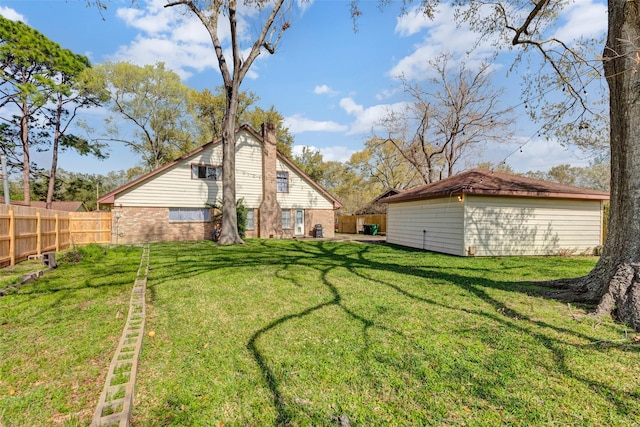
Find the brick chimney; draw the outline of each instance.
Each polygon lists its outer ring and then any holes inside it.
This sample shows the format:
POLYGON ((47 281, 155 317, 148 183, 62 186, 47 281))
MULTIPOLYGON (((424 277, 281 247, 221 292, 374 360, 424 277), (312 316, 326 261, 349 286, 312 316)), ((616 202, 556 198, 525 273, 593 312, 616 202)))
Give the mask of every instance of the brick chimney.
POLYGON ((259 208, 259 237, 264 238, 268 238, 279 237, 282 231, 281 218, 281 209, 278 203, 277 198, 276 159, 277 155, 276 142, 276 129, 274 124, 265 122, 262 126, 262 168, 263 196, 261 204, 259 208))

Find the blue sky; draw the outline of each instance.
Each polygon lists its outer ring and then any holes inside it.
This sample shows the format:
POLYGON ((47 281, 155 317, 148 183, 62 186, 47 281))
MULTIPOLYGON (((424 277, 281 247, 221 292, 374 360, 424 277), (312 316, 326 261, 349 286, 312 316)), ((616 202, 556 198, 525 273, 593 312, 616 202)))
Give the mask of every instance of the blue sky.
MULTIPOLYGON (((398 16, 399 2, 393 2, 382 12, 377 6, 377 1, 364 0, 360 2, 363 13, 358 22, 358 31, 354 33, 348 0, 314 0, 297 7, 275 55, 264 52, 257 58, 241 89, 253 91, 260 97, 259 105, 266 109, 272 105, 284 116, 295 141, 294 152, 306 146, 319 149, 327 160, 346 161, 353 152, 361 150, 384 112, 400 106, 406 101, 396 76, 402 73, 418 82, 429 77, 427 61, 445 50, 460 58, 475 39, 475 35, 466 28, 456 28, 450 6, 442 4, 433 21, 411 11, 403 16, 398 16)), ((163 62, 182 77, 184 83, 197 89, 212 88, 222 83, 208 35, 198 20, 177 8, 164 8, 165 0, 139 0, 132 8, 130 0, 110 0, 107 12, 85 7, 84 0, 0 0, 0 14, 10 19, 21 20, 66 48, 89 57, 93 64, 109 61, 126 61, 141 65, 163 62)), ((585 166, 590 159, 588 155, 536 136, 537 127, 530 123, 523 107, 514 109, 518 122, 513 144, 487 145, 480 160, 503 161, 519 171, 544 170, 563 163, 585 166)), ((606 31, 606 6, 600 0, 577 0, 563 13, 561 26, 552 30, 554 34, 571 41, 583 32, 597 37, 606 31)), ((134 166, 139 159, 120 144, 110 146, 110 159, 100 161, 63 153, 59 166, 66 170, 85 173, 105 173, 134 166)), ((505 106, 520 106, 520 76, 507 73, 508 63, 497 65, 495 87, 504 87, 509 95, 504 99, 505 106)), ((249 39, 260 28, 250 24, 250 15, 241 12, 240 16, 247 21, 242 33, 249 39)), ((480 60, 492 50, 486 44, 473 52, 474 59, 480 60)), ((86 114, 89 119, 94 121, 105 115, 106 111, 96 110, 86 114)), ((48 167, 47 153, 37 156, 43 167, 48 167)))

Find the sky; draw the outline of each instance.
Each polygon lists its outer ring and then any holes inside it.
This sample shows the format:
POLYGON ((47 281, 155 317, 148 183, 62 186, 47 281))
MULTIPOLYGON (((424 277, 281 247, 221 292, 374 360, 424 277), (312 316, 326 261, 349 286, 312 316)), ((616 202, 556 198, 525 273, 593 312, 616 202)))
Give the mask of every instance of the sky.
MULTIPOLYGON (((455 26, 452 7, 445 3, 441 4, 432 21, 412 8, 405 15, 399 14, 400 1, 394 1, 382 11, 374 0, 360 0, 362 12, 355 31, 348 0, 309 0, 297 4, 290 21, 292 26, 284 34, 275 54, 260 53, 240 89, 254 92, 259 98, 257 105, 265 109, 273 107, 285 117, 285 123, 294 138, 294 153, 300 153, 304 145, 321 151, 325 160, 347 161, 354 152, 362 150, 377 128, 376 124, 390 109, 399 108, 408 101, 397 77, 403 75, 412 81, 425 84, 431 73, 427 65, 429 60, 446 51, 458 60, 464 56, 477 36, 468 29, 455 26)), ((87 6, 85 0, 0 0, 0 14, 9 19, 23 21, 63 47, 87 56, 93 65, 108 61, 125 61, 140 65, 162 63, 180 75, 184 84, 197 89, 214 88, 222 83, 210 39, 202 24, 191 14, 177 7, 165 8, 166 0, 138 0, 133 7, 130 0, 110 0, 106 12, 87 6)), ((474 160, 498 163, 503 161, 517 171, 548 170, 554 166, 567 163, 577 166, 587 166, 592 155, 537 136, 539 126, 532 123, 528 117, 521 96, 521 76, 507 72, 512 58, 505 53, 495 66, 495 87, 506 90, 503 107, 512 107, 517 120, 513 142, 505 144, 488 144, 474 160)), ((560 25, 550 33, 571 41, 581 35, 599 37, 607 31, 606 6, 603 0, 577 0, 560 15, 560 25)), ((138 157, 121 144, 111 143, 107 160, 99 160, 66 153, 61 154, 59 166, 68 171, 94 174, 131 168, 139 162, 138 157)), ((261 27, 252 22, 250 10, 239 11, 243 40, 251 40, 261 27)), ((479 62, 492 52, 491 45, 485 44, 475 49, 469 61, 479 62)), ((99 108, 84 113, 87 120, 97 123, 109 113, 99 108)), ((47 168, 51 154, 41 153, 35 155, 41 166, 47 168)), ((220 38, 226 39, 228 29, 220 38)))

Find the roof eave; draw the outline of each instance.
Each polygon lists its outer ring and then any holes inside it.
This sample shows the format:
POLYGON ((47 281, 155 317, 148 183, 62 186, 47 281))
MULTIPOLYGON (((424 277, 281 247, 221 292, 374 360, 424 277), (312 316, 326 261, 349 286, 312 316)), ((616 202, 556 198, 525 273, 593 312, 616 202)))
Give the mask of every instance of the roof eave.
POLYGON ((400 194, 378 200, 382 203, 393 203, 413 201, 432 199, 446 197, 454 197, 465 194, 470 195, 513 197, 546 198, 557 198, 581 200, 609 200, 610 196, 606 194, 586 194, 572 193, 550 192, 535 192, 495 190, 486 189, 482 190, 476 189, 464 189, 459 191, 448 192, 444 191, 431 193, 422 195, 406 195, 400 194))

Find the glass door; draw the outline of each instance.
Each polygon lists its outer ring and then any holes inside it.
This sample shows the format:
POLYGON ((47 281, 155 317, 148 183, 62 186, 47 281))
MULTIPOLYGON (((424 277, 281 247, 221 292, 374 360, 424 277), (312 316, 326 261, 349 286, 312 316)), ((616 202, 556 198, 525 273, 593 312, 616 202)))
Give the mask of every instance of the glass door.
POLYGON ((305 232, 304 227, 304 210, 299 209, 295 211, 295 234, 296 236, 300 236, 304 235, 305 232))

